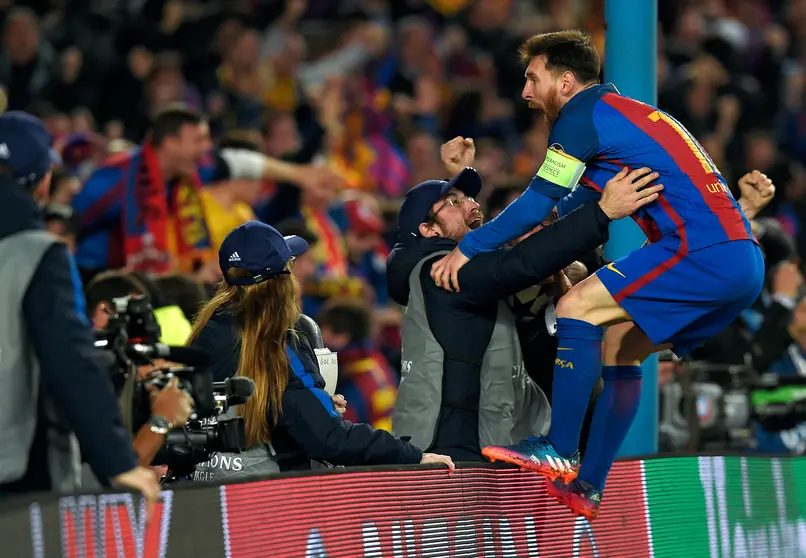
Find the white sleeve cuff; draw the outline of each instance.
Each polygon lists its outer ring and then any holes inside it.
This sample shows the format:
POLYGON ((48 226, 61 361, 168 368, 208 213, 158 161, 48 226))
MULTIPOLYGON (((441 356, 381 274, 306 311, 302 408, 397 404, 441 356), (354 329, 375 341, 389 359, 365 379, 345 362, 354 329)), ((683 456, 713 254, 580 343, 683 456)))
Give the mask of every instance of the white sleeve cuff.
POLYGON ((780 304, 789 310, 794 310, 797 304, 797 302, 793 299, 784 295, 778 294, 773 294, 772 299, 780 304))
POLYGON ((237 179, 260 179, 263 175, 265 164, 265 157, 260 153, 248 150, 231 148, 224 148, 219 151, 219 156, 228 164, 230 178, 237 179))

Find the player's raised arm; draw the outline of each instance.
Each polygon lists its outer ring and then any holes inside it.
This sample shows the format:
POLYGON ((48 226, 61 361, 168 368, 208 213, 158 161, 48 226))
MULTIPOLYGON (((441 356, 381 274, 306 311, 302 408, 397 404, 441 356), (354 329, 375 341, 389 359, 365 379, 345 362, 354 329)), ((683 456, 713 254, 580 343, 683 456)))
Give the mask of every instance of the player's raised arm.
POLYGON ((574 189, 586 168, 584 161, 592 158, 596 151, 598 140, 589 113, 580 111, 566 115, 556 121, 549 137, 549 147, 546 158, 524 193, 495 218, 481 227, 468 233, 453 252, 432 266, 431 274, 437 284, 449 290, 459 290, 457 277, 459 269, 470 259, 478 254, 495 250, 528 232, 544 220, 558 203, 574 189), (560 140, 564 141, 571 154, 567 153, 560 140))
POLYGON ((600 60, 588 39, 581 35, 572 38, 571 42, 581 47, 584 52, 581 56, 566 56, 562 53, 569 49, 548 35, 537 35, 522 45, 520 52, 526 71, 522 98, 534 109, 541 111, 551 125, 546 158, 526 191, 495 219, 467 235, 453 252, 432 266, 431 274, 437 284, 448 290, 458 290, 458 271, 472 257, 479 253, 491 251, 524 234, 543 221, 559 201, 574 188, 586 169, 586 163, 594 158, 599 150, 599 139, 593 116, 594 108, 600 97, 596 87, 600 70, 600 60))

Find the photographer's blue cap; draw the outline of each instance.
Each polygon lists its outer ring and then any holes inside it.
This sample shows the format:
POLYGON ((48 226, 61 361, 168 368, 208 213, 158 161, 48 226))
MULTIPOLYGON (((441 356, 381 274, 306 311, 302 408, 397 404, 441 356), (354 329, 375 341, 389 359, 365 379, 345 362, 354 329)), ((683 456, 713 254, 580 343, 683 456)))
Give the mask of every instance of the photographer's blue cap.
POLYGON ((59 163, 59 158, 51 148, 52 138, 42 122, 33 115, 19 111, 11 111, 0 115, 0 164, 10 167, 17 182, 24 186, 35 186, 51 169, 53 165, 59 163))
POLYGON ((471 167, 467 167, 449 181, 431 180, 418 184, 407 193, 399 209, 397 221, 399 238, 403 241, 407 238, 420 236, 419 229, 420 224, 426 221, 432 205, 448 194, 454 188, 471 197, 477 196, 482 189, 482 179, 476 170, 471 167))
POLYGON ((280 275, 289 273, 286 268, 290 259, 306 252, 309 246, 305 240, 296 236, 284 236, 272 226, 258 221, 251 221, 239 226, 229 233, 222 243, 219 252, 219 263, 226 282, 231 285, 253 285, 280 275), (232 268, 242 268, 249 272, 251 276, 232 278, 227 276, 227 271, 232 268))

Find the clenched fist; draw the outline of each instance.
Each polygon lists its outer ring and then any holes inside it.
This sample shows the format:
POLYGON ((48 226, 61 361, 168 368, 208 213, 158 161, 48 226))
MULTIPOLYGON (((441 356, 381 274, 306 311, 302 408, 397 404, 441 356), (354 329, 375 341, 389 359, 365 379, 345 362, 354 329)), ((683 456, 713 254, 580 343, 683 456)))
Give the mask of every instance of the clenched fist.
POLYGON ((442 145, 440 151, 441 159, 446 168, 452 176, 457 174, 462 171, 465 167, 472 166, 475 159, 475 146, 472 138, 464 138, 459 136, 442 145))
POLYGON ((746 174, 739 179, 738 184, 741 194, 739 201, 740 205, 749 219, 753 219, 763 208, 771 202, 775 194, 775 187, 772 181, 764 174, 757 170, 755 170, 746 174))

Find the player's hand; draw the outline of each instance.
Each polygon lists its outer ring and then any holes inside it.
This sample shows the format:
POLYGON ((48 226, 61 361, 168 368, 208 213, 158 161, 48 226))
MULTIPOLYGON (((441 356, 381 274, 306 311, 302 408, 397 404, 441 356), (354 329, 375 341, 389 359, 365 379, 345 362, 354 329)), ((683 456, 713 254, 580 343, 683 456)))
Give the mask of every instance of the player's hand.
POLYGON ((755 170, 746 174, 739 179, 738 184, 741 194, 739 202, 747 217, 750 219, 754 218, 763 208, 771 202, 775 194, 775 187, 771 180, 764 174, 757 170, 755 170))
POLYGON ((475 159, 475 146, 472 138, 464 138, 459 136, 442 145, 440 149, 441 159, 445 167, 451 175, 455 175, 462 171, 465 167, 472 166, 475 159))
POLYGON ((339 394, 336 394, 331 397, 336 411, 343 415, 346 413, 347 407, 347 402, 343 395, 339 394))
POLYGON ((186 423, 193 411, 193 398, 179 386, 177 377, 173 377, 168 385, 160 391, 152 391, 151 396, 151 411, 153 415, 165 417, 172 425, 178 426, 186 423))
POLYGON ((659 192, 664 189, 662 185, 649 186, 650 183, 658 178, 659 174, 648 168, 643 168, 631 171, 625 168, 607 182, 599 204, 606 215, 613 221, 630 215, 642 207, 658 199, 659 192))
POLYGON ((454 472, 455 466, 451 458, 448 456, 438 454, 424 453, 422 455, 421 464, 444 464, 448 466, 450 472, 454 472))
POLYGON ((432 265, 431 270, 431 276, 438 287, 441 287, 448 291, 459 292, 458 272, 470 259, 461 252, 457 247, 449 254, 432 265))
POLYGON ((148 521, 151 518, 154 505, 157 501, 159 496, 160 490, 155 474, 147 468, 139 466, 131 470, 114 477, 113 484, 122 487, 135 490, 141 492, 146 500, 146 517, 148 521))

